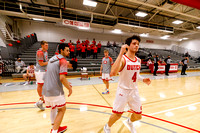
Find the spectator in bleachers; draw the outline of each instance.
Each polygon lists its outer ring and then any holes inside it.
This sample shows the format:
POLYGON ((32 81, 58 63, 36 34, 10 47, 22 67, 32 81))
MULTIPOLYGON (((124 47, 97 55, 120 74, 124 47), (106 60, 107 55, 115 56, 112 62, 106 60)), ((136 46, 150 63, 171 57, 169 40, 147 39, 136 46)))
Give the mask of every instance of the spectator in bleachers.
POLYGON ((98 45, 97 43, 98 53, 102 52, 101 51, 101 42, 99 41, 98 45))
POLYGON ((165 75, 168 76, 170 76, 168 74, 170 67, 171 59, 169 54, 168 56, 164 61, 166 65, 165 66, 165 75))
POLYGON ((152 75, 157 76, 156 73, 158 69, 158 65, 160 65, 158 57, 158 55, 155 55, 154 58, 154 74, 152 75))
POLYGON ((148 55, 148 60, 150 58, 151 60, 152 56, 151 51, 148 55))
POLYGON ((186 57, 190 57, 189 53, 187 51, 184 56, 186 57))
POLYGON ((82 58, 86 58, 86 46, 84 45, 82 45, 81 50, 82 58))
POLYGON ((81 50, 81 44, 77 43, 76 48, 76 56, 80 56, 81 52, 80 54, 81 50))
POLYGON ((94 48, 95 44, 92 43, 91 46, 91 55, 95 54, 94 53, 94 48))
POLYGON ((68 43, 69 49, 72 44, 71 39, 70 42, 68 43))
POLYGON ((26 67, 25 63, 20 59, 22 58, 18 58, 16 62, 15 63, 16 72, 19 73, 21 70, 21 73, 24 73, 26 71, 26 67))
POLYGON ((71 43, 70 50, 70 58, 73 58, 74 56, 75 46, 72 44, 71 43))
POLYGON ((79 44, 80 44, 80 40, 78 39, 76 43, 79 44))
POLYGON ((95 37, 92 42, 95 46, 96 44, 95 37))
POLYGON ((114 40, 113 47, 117 47, 117 45, 115 41, 114 40))
POLYGON ((181 75, 187 75, 185 72, 187 68, 187 64, 189 63, 189 57, 185 56, 185 58, 181 61, 180 62, 181 66, 182 64, 182 68, 181 75))
POLYGON ((91 47, 88 43, 87 50, 87 56, 88 58, 91 54, 91 47))
POLYGON ((88 37, 85 42, 87 48, 88 44, 89 46, 90 40, 89 42, 88 37))
POLYGON ((94 47, 93 59, 97 59, 97 53, 98 49, 96 45, 94 47))
POLYGON ((109 41, 107 43, 107 47, 111 47, 111 45, 109 41))
POLYGON ((22 75, 24 76, 23 77, 25 81, 26 81, 24 85, 27 85, 29 82, 31 77, 35 77, 35 72, 36 66, 35 68, 34 63, 29 63, 29 66, 27 68, 27 73, 22 75))
POLYGON ((78 61, 76 56, 74 56, 71 61, 70 63, 72 64, 73 70, 74 71, 76 71, 77 67, 77 61, 78 61))

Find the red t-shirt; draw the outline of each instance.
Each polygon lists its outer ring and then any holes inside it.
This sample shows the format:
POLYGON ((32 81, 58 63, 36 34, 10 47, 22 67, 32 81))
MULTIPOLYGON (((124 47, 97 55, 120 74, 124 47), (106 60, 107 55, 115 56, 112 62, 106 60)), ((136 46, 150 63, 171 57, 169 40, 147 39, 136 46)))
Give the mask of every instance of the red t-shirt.
POLYGON ((91 46, 89 44, 87 47, 88 52, 89 51, 91 51, 91 46))
POLYGON ((82 45, 78 44, 77 43, 76 48, 78 51, 81 50, 81 46, 82 45))
POLYGON ((78 41, 77 39, 77 44, 80 43, 79 39, 78 41))
POLYGON ((82 49, 81 52, 85 52, 86 47, 84 45, 80 48, 82 49))
POLYGON ((94 53, 97 53, 98 48, 96 47, 94 47, 94 53))
POLYGON ((96 41, 93 40, 92 43, 95 44, 96 44, 96 41))
POLYGON ((75 46, 73 45, 70 46, 70 51, 73 52, 74 52, 75 48, 75 46))
POLYGON ((101 43, 98 43, 97 46, 99 48, 101 48, 101 43))

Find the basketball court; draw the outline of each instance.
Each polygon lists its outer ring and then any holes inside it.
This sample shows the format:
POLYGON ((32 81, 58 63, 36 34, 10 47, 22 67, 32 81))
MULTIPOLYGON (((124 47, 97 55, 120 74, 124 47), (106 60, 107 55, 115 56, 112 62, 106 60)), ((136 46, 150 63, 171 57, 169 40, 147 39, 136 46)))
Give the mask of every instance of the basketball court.
MULTIPOLYGON (((134 123, 138 133, 194 133, 200 132, 200 126, 199 122, 200 116, 199 112, 200 104, 199 96, 200 98, 200 72, 188 72, 188 76, 182 76, 178 73, 173 73, 168 77, 159 74, 156 78, 149 74, 144 74, 143 77, 149 77, 153 80, 150 86, 139 82, 138 85, 143 107, 143 119, 134 123)), ((114 99, 118 80, 118 76, 116 76, 113 81, 110 82, 110 94, 106 95, 102 95, 101 92, 104 91, 104 85, 99 77, 93 77, 89 80, 80 80, 80 78, 71 78, 68 80, 72 83, 73 89, 73 93, 70 98, 66 97, 67 103, 67 109, 62 124, 68 126, 68 130, 65 132, 74 133, 103 133, 103 127, 108 120, 110 115, 112 114, 112 107, 114 99)), ((13 82, 10 80, 3 80, 3 84, 0 88, 1 92, 0 97, 1 102, 0 107, 0 116, 1 120, 0 125, 0 132, 9 133, 13 132, 18 133, 26 132, 33 133, 45 133, 50 132, 51 127, 50 122, 50 109, 46 109, 45 111, 41 111, 37 108, 34 105, 38 98, 35 84, 25 86, 19 85, 19 81, 13 82), (15 85, 7 86, 3 86, 8 82, 12 82, 15 85)), ((112 133, 128 133, 130 129, 122 122, 130 116, 130 112, 125 112, 120 120, 116 122, 112 128, 112 133)), ((65 88, 65 96, 67 92, 65 88)))

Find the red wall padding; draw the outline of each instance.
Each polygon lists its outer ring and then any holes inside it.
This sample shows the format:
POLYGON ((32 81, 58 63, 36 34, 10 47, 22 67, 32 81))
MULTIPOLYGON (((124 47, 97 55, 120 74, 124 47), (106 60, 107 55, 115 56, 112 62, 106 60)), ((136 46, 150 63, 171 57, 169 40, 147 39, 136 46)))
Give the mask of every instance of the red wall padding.
POLYGON ((174 2, 185 5, 191 7, 195 8, 200 9, 200 0, 171 0, 174 2))

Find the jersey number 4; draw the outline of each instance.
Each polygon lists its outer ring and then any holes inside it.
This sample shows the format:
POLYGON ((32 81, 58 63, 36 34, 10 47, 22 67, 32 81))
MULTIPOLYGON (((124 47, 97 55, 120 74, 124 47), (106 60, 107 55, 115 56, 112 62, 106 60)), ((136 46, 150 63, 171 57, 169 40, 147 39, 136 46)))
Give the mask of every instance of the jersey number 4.
POLYGON ((137 73, 136 71, 132 77, 133 82, 136 82, 137 77, 137 73))

